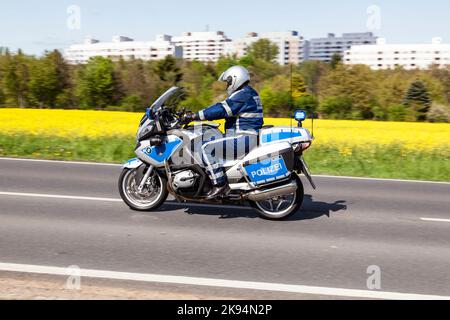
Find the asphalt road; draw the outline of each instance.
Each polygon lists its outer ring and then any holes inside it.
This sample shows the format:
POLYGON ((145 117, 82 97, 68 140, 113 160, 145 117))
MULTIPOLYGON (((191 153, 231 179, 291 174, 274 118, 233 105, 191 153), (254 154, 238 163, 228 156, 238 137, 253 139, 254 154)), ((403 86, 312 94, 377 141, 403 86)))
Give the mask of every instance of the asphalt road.
POLYGON ((450 296, 450 184, 316 177, 317 191, 313 191, 305 181, 306 199, 301 211, 288 221, 273 222, 260 219, 252 210, 214 206, 208 207, 167 204, 156 212, 142 214, 130 211, 122 202, 59 198, 34 197, 27 194, 57 195, 119 199, 116 182, 121 168, 114 166, 50 162, 23 161, 0 159, 0 263, 11 263, 63 267, 74 265, 89 269, 248 281, 367 290, 367 267, 375 265, 381 269, 381 289, 385 291, 450 296))

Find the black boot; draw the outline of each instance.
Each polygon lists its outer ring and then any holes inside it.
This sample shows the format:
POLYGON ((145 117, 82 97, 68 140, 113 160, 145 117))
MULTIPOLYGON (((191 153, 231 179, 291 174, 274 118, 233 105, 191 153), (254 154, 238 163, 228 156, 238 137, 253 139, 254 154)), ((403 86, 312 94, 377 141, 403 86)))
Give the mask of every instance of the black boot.
POLYGON ((213 187, 213 188, 208 194, 206 198, 208 200, 212 200, 223 194, 227 191, 228 191, 228 185, 226 184, 222 184, 224 185, 217 185, 213 187))

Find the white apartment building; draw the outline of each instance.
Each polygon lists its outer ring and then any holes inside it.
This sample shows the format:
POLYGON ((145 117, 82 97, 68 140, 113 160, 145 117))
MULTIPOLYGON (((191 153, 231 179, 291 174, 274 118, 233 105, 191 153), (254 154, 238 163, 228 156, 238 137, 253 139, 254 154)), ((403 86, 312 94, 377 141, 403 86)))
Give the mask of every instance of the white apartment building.
POLYGON ((436 65, 442 67, 450 65, 450 44, 443 44, 441 38, 433 38, 432 42, 428 44, 387 44, 385 39, 379 39, 376 45, 355 46, 346 52, 344 62, 349 65, 362 64, 370 66, 373 70, 393 69, 397 67, 402 67, 407 70, 418 69, 428 69, 432 65, 436 65))
POLYGON ((231 40, 221 31, 214 32, 186 32, 179 36, 173 37, 172 41, 175 45, 183 48, 183 58, 191 61, 196 60, 206 62, 216 62, 224 52, 226 46, 231 40))
POLYGON ((370 32, 365 33, 345 33, 340 37, 336 37, 336 35, 332 33, 328 34, 328 36, 324 38, 316 38, 310 39, 309 44, 309 60, 317 60, 326 62, 330 62, 334 54, 338 54, 344 57, 345 51, 350 50, 351 47, 357 45, 365 45, 376 44, 377 38, 370 32))
POLYGON ((135 41, 130 38, 122 36, 114 36, 112 42, 101 42, 95 39, 88 37, 83 44, 76 44, 71 46, 65 50, 65 57, 68 62, 72 64, 81 64, 86 63, 92 57, 100 56, 109 58, 113 60, 117 60, 122 59, 126 60, 135 59, 141 59, 146 61, 151 60, 158 60, 163 59, 167 56, 173 56, 178 58, 182 58, 182 48, 173 44, 171 40, 171 36, 165 35, 158 35, 155 41, 135 41))
POLYGON ((237 55, 237 57, 242 57, 246 55, 250 46, 257 41, 261 39, 266 39, 272 42, 278 46, 279 50, 277 61, 280 65, 297 64, 305 60, 308 54, 308 42, 301 37, 297 31, 289 31, 285 32, 273 32, 263 33, 260 35, 254 32, 248 33, 246 37, 235 40, 227 45, 225 49, 225 55, 237 55))

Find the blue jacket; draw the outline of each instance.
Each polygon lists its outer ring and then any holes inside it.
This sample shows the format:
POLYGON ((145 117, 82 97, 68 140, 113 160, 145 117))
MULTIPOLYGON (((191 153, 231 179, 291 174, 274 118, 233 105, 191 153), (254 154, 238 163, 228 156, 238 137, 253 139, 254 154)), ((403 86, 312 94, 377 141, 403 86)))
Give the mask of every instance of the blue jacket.
POLYGON ((249 131, 259 131, 262 127, 264 123, 263 118, 263 107, 258 93, 251 86, 247 86, 240 90, 237 91, 224 101, 216 104, 199 112, 198 117, 203 121, 207 120, 210 121, 222 119, 226 119, 225 128, 227 130, 235 130, 236 132, 249 131))

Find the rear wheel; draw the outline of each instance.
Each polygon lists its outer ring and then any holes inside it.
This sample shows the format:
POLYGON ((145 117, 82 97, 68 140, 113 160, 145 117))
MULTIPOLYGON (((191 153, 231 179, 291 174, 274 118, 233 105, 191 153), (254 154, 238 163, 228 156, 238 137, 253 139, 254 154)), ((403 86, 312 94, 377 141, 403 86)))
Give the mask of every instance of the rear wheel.
POLYGON ((149 211, 154 210, 161 206, 164 203, 168 196, 167 185, 167 180, 156 172, 155 170, 145 183, 144 187, 141 191, 135 180, 137 169, 124 169, 119 178, 119 191, 122 199, 132 210, 141 211, 149 211))
POLYGON ((254 202, 256 201, 250 201, 250 205, 255 209, 262 218, 270 220, 283 220, 288 218, 295 214, 300 208, 303 202, 304 194, 304 190, 303 185, 299 177, 296 174, 295 178, 297 181, 298 188, 297 188, 296 192, 289 194, 269 199, 262 201, 254 202))

